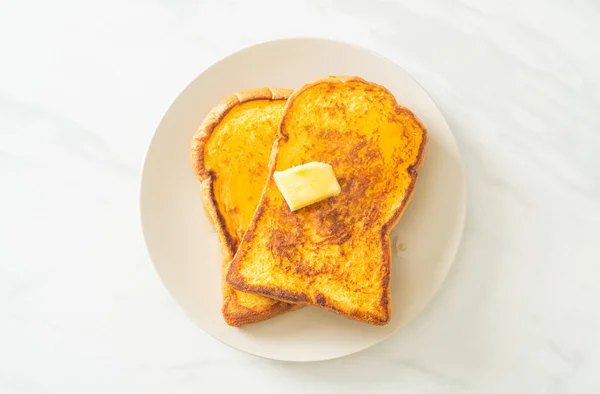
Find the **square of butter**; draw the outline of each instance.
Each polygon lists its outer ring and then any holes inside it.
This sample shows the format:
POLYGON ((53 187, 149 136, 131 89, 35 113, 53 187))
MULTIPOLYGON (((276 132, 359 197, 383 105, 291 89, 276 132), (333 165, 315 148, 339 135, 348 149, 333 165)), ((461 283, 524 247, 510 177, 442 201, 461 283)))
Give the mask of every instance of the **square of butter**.
POLYGON ((283 171, 274 171, 274 180, 277 186, 287 203, 291 211, 294 211, 322 200, 339 194, 341 189, 330 164, 318 162, 311 162, 290 168, 283 171))

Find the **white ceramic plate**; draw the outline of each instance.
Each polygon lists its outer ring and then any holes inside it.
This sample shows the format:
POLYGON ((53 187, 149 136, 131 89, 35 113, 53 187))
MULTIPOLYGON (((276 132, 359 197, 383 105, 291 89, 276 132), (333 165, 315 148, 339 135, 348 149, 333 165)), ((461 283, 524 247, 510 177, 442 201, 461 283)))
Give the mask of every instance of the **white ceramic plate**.
POLYGON ((192 320, 206 332, 234 348, 266 358, 295 361, 311 361, 337 358, 365 349, 383 340, 416 317, 432 299, 446 276, 455 255, 462 233, 466 208, 465 178, 456 144, 444 117, 424 89, 396 64, 366 49, 344 43, 320 39, 290 39, 259 44, 232 54, 203 72, 178 96, 160 122, 148 149, 142 174, 140 199, 142 228, 150 257, 163 283, 192 320), (220 100, 233 92, 245 89, 268 86, 295 88, 308 81, 329 75, 356 75, 385 86, 395 95, 399 103, 413 110, 429 130, 430 141, 412 202, 391 235, 394 258, 392 270, 392 320, 387 326, 379 327, 353 321, 315 307, 309 307, 239 329, 225 325, 221 315, 221 255, 217 236, 206 217, 200 198, 200 186, 192 171, 190 159, 191 139, 207 112, 220 100))

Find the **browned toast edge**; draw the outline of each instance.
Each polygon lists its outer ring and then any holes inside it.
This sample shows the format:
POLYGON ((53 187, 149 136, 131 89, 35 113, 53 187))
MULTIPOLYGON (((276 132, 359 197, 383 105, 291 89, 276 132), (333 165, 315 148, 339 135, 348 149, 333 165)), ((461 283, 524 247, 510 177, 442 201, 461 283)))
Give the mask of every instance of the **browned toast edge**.
MULTIPOLYGON (((389 252, 383 258, 387 273, 382 279, 382 285, 384 292, 380 300, 380 305, 387 311, 383 317, 368 312, 356 311, 348 312, 337 307, 324 296, 317 297, 315 305, 353 319, 376 325, 385 325, 390 321, 392 309, 390 290, 391 268, 391 250, 389 234, 393 228, 398 222, 413 196, 418 176, 417 170, 422 166, 428 141, 428 133, 425 127, 412 111, 405 107, 398 105, 394 95, 385 87, 356 76, 332 76, 308 82, 299 88, 289 97, 284 110, 284 114, 278 130, 279 135, 274 143, 269 164, 269 181, 273 176, 279 145, 288 140, 288 136, 284 132, 288 111, 295 99, 305 90, 323 83, 341 83, 356 81, 365 83, 386 90, 394 99, 396 112, 405 114, 413 118, 423 131, 423 137, 416 162, 407 169, 412 179, 401 205, 388 222, 382 226, 381 233, 382 247, 389 252)), ((253 238, 257 222, 264 212, 262 203, 266 187, 265 187, 254 216, 240 244, 240 251, 233 259, 230 264, 226 279, 232 286, 243 291, 259 294, 282 301, 304 305, 312 304, 305 294, 274 288, 256 285, 249 285, 239 273, 240 263, 243 253, 241 246, 253 238)))
MULTIPOLYGON (((234 243, 231 235, 227 229, 223 215, 219 210, 214 193, 214 183, 216 175, 204 167, 204 149, 213 131, 233 107, 254 100, 286 100, 294 90, 281 88, 267 87, 240 91, 232 94, 224 99, 208 113, 193 138, 191 152, 191 157, 194 174, 201 184, 201 196, 205 210, 219 237, 224 261, 231 261, 236 252, 234 243)), ((223 300, 222 315, 227 324, 233 326, 240 326, 265 320, 270 318, 299 308, 301 306, 278 301, 270 308, 264 311, 258 312, 240 305, 235 306, 241 312, 237 313, 231 313, 231 303, 237 302, 233 293, 234 297, 223 300)), ((223 273, 223 286, 228 286, 225 280, 225 273, 223 273)))

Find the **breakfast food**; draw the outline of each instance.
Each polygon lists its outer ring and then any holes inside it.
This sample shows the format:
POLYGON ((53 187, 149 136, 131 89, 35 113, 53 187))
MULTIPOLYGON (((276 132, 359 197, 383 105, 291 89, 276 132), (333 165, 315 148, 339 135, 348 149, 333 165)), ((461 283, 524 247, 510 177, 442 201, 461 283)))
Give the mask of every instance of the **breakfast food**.
POLYGON ((409 203, 414 190, 427 143, 427 133, 424 126, 410 110, 398 105, 393 95, 385 88, 357 77, 330 77, 307 83, 291 95, 285 107, 271 156, 268 173, 257 208, 230 264, 226 279, 231 285, 240 290, 299 305, 316 305, 352 319, 376 325, 386 325, 391 317, 390 281, 391 273, 391 255, 389 233, 409 203), (339 194, 292 211, 275 183, 274 173, 310 162, 330 164, 341 189, 339 194))
POLYGON ((288 89, 265 88, 238 92, 226 98, 209 113, 194 136, 192 147, 192 163, 194 172, 201 184, 201 194, 205 209, 219 236, 223 257, 223 267, 222 288, 223 293, 222 314, 228 325, 239 326, 264 320, 300 307, 298 306, 233 289, 224 279, 229 264, 247 227, 251 220, 258 202, 269 171, 268 164, 273 142, 276 138, 285 103, 292 91, 288 89))

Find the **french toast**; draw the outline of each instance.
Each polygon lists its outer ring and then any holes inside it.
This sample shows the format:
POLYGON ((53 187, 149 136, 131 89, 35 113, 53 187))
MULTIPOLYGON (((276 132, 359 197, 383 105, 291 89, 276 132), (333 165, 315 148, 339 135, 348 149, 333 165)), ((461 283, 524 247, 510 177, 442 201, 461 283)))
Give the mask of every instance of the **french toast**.
POLYGON ((375 325, 386 325, 391 319, 391 300, 390 289, 391 267, 390 231, 400 218, 412 197, 420 167, 424 158, 428 138, 426 128, 409 109, 399 106, 394 96, 386 88, 357 77, 331 77, 307 83, 291 95, 287 102, 269 163, 269 174, 256 211, 229 267, 226 280, 237 289, 300 305, 316 305, 349 318, 375 325), (275 184, 273 173, 308 162, 328 162, 333 168, 341 189, 341 194, 292 212, 275 184))
POLYGON ((209 112, 193 138, 192 147, 192 164, 195 175, 201 183, 201 195, 204 207, 219 237, 223 258, 222 294, 223 292, 222 315, 227 324, 234 326, 240 326, 261 321, 297 308, 298 306, 233 289, 224 279, 228 266, 252 217, 268 174, 268 164, 271 150, 283 112, 284 105, 292 90, 275 88, 263 88, 243 91, 230 95, 209 112))

